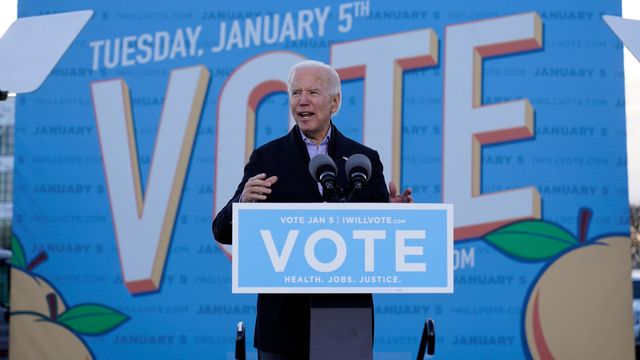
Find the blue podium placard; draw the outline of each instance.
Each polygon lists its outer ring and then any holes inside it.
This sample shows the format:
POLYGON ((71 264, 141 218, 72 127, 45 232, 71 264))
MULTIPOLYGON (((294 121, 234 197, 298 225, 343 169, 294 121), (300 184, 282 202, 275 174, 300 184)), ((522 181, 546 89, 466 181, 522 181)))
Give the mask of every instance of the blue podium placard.
POLYGON ((233 241, 232 292, 237 293, 453 293, 453 209, 451 204, 326 203, 239 203, 233 205, 233 241))

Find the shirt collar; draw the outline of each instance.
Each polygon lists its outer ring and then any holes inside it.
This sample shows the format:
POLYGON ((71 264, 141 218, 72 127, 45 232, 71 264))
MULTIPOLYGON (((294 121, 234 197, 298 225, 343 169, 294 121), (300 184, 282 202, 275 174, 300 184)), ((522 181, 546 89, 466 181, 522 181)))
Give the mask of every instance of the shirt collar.
POLYGON ((299 129, 300 133, 301 136, 305 144, 314 145, 326 145, 328 144, 331 137, 332 129, 332 127, 329 127, 327 134, 323 140, 320 144, 317 144, 311 140, 299 129))

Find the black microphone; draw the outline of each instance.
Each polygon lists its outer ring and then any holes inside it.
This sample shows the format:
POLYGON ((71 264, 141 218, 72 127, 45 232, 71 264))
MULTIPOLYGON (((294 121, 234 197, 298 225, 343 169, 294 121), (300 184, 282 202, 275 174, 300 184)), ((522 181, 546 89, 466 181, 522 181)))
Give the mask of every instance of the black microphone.
POLYGON ((346 162, 345 167, 346 172, 351 184, 352 190, 360 190, 368 180, 369 180, 372 168, 371 162, 368 157, 362 154, 354 154, 348 158, 346 162))
POLYGON ((246 360, 245 337, 245 324, 241 321, 236 325, 236 335, 235 356, 235 360, 246 360))
POLYGON ((336 187, 337 167, 332 159, 327 154, 318 154, 309 162, 309 170, 314 179, 319 182, 325 191, 325 195, 327 196, 336 194, 336 187))
POLYGON ((427 355, 432 356, 435 354, 435 323, 431 318, 427 318, 424 325, 417 356, 417 360, 423 360, 425 356, 425 350, 427 355))

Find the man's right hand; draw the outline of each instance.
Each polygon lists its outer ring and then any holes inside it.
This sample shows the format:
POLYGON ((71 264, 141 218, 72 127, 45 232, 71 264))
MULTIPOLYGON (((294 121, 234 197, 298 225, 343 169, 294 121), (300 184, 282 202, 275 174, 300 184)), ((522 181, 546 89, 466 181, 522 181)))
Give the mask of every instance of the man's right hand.
POLYGON ((271 187, 277 180, 277 176, 273 176, 266 178, 266 173, 262 173, 250 178, 245 184, 244 188, 239 200, 241 202, 253 202, 262 201, 267 199, 267 195, 271 193, 271 187))

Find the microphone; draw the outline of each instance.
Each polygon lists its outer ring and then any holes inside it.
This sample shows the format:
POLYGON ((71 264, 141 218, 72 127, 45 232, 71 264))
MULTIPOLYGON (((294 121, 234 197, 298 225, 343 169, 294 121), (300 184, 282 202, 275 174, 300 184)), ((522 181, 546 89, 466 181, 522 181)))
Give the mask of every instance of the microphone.
POLYGON ((424 325, 417 356, 417 360, 423 360, 425 356, 425 350, 427 355, 432 356, 435 354, 435 323, 431 318, 427 318, 424 325))
POLYGON ((323 189, 328 190, 331 192, 335 192, 336 181, 337 171, 337 167, 332 159, 328 155, 324 154, 320 154, 311 159, 309 166, 309 170, 314 179, 322 185, 323 189))
POLYGON ((345 169, 353 190, 360 190, 368 180, 369 180, 372 168, 371 162, 368 157, 362 154, 354 154, 348 158, 345 165, 345 169))
POLYGON ((235 355, 234 359, 239 360, 246 360, 245 337, 245 324, 241 321, 236 324, 236 338, 235 351, 235 355))

